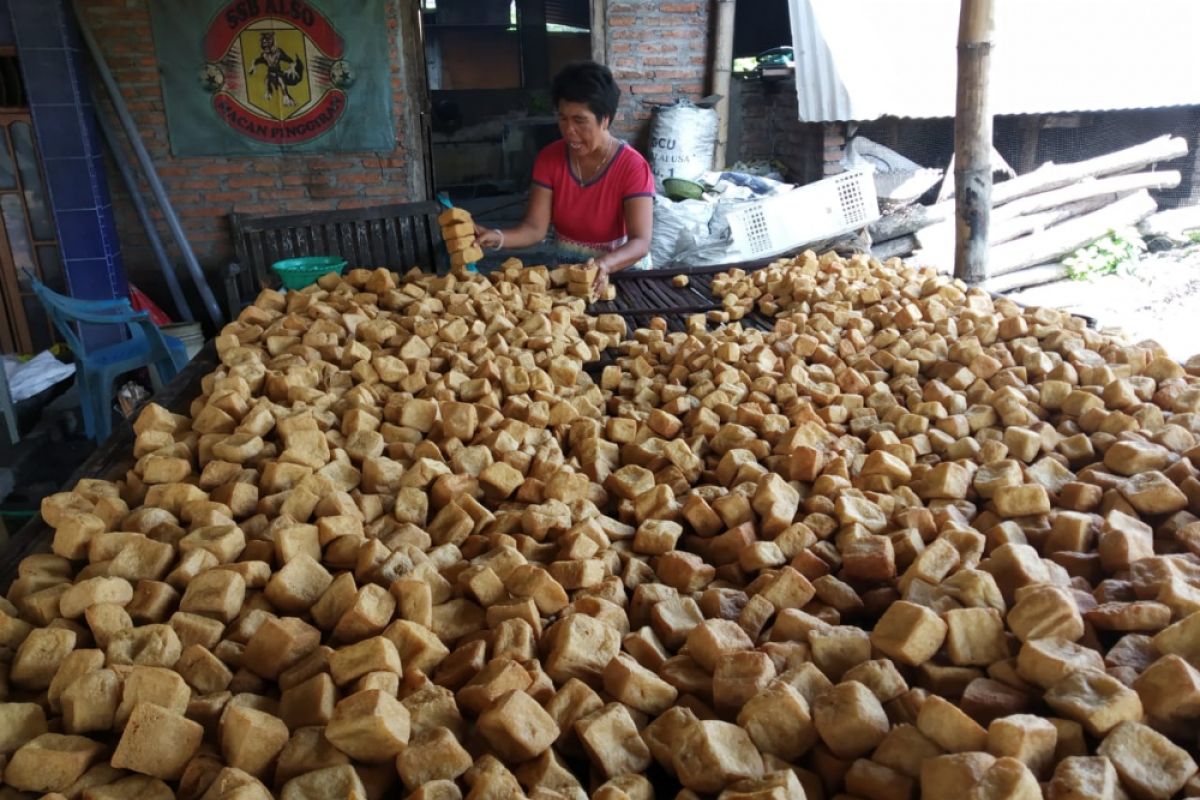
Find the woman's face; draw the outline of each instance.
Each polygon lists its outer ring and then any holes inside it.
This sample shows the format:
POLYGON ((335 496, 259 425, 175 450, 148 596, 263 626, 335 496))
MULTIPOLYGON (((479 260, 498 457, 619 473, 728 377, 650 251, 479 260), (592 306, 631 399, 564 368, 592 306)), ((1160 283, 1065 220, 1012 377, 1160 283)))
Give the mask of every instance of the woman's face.
POLYGON ((609 124, 606 118, 601 122, 585 103, 562 100, 558 106, 558 124, 562 135, 571 153, 577 156, 590 154, 603 146, 606 140, 606 132, 609 124))

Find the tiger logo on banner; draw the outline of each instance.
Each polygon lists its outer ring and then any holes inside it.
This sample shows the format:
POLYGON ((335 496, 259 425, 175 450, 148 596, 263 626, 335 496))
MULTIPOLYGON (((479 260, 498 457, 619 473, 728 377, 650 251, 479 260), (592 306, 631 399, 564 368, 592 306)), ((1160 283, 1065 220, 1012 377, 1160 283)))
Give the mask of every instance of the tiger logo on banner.
POLYGON ((203 39, 205 61, 201 73, 201 86, 212 94, 212 107, 219 118, 239 133, 264 143, 287 145, 311 141, 332 129, 347 108, 347 89, 353 80, 353 71, 345 56, 345 42, 322 12, 307 3, 294 0, 235 0, 214 17, 203 39))
POLYGON ((388 9, 399 8, 394 0, 149 0, 155 51, 172 154, 176 157, 391 151, 397 146, 395 77, 398 51, 394 53, 388 9))

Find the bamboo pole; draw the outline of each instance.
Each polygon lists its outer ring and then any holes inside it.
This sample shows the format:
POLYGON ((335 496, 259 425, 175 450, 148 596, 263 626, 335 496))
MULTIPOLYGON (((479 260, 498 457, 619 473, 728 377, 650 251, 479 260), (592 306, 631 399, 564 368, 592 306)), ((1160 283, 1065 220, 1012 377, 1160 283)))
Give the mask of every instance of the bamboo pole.
POLYGON ((713 169, 718 170, 725 170, 729 135, 730 101, 733 61, 734 29, 736 5, 736 0, 717 0, 717 11, 715 60, 713 70, 713 93, 720 96, 716 106, 719 121, 718 138, 714 154, 713 169))
POLYGON ((607 0, 592 0, 591 7, 591 47, 592 61, 601 64, 607 64, 607 0))
POLYGON ((958 52, 958 78, 955 132, 956 233, 955 276, 972 285, 982 283, 988 276, 988 229, 991 204, 992 172, 990 161, 992 145, 992 119, 988 98, 988 86, 993 27, 993 0, 961 0, 958 52))

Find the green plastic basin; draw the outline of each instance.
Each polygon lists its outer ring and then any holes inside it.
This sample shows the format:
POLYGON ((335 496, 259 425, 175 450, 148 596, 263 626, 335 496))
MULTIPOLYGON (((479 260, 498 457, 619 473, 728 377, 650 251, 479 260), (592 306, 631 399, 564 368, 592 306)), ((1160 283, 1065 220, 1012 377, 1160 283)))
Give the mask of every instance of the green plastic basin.
POLYGON ((332 272, 341 275, 348 263, 339 256, 309 256, 281 260, 272 264, 272 268, 280 277, 283 286, 289 289, 302 289, 312 284, 323 275, 332 272))

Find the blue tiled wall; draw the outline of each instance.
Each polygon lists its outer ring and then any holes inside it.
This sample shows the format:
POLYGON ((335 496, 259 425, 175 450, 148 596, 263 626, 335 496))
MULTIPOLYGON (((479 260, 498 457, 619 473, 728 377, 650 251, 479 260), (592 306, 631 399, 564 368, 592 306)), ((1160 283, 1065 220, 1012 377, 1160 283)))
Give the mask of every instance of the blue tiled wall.
MULTIPOLYGON (((112 299, 129 295, 117 240, 111 202, 103 165, 103 141, 98 129, 86 73, 88 57, 68 0, 0 0, 0 18, 0 38, 7 30, 15 38, 61 248, 61 255, 71 295, 85 299, 112 299)), ((111 343, 121 332, 111 327, 90 327, 82 332, 89 347, 111 343)))

